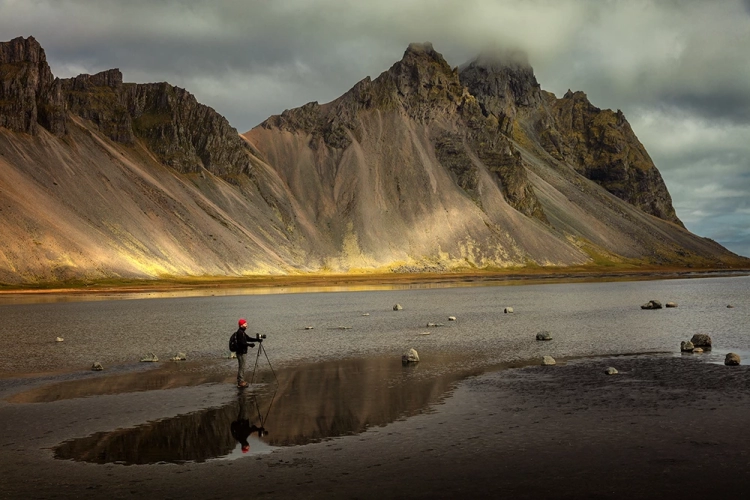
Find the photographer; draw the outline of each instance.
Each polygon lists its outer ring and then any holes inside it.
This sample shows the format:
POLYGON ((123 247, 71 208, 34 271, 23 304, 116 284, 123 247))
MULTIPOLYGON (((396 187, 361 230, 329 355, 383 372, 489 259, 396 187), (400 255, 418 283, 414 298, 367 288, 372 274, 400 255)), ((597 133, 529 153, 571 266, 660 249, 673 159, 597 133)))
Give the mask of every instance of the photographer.
POLYGON ((239 319, 238 322, 239 329, 235 332, 236 342, 236 354, 238 362, 237 385, 238 388, 245 388, 249 385, 244 379, 244 375, 246 367, 246 356, 248 347, 254 347, 254 342, 261 342, 265 335, 256 335, 256 338, 250 337, 246 334, 247 322, 245 319, 239 319))

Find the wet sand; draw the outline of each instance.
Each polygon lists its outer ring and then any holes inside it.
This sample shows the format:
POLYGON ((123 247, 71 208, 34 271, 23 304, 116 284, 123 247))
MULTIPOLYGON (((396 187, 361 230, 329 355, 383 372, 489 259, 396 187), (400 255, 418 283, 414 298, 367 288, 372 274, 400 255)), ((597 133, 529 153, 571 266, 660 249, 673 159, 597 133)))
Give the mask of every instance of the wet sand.
MULTIPOLYGON (((190 426, 194 439, 220 440, 222 426, 215 430, 206 422, 222 420, 213 413, 194 423, 176 417, 219 407, 237 398, 237 390, 227 381, 206 380, 194 386, 185 382, 189 378, 154 376, 160 382, 141 392, 125 393, 89 382, 66 379, 67 389, 60 391, 58 378, 5 379, 0 386, 0 430, 1 498, 248 498, 446 498, 471 497, 540 498, 702 498, 746 495, 750 488, 750 368, 707 363, 703 357, 655 354, 571 360, 553 367, 531 366, 474 373, 431 371, 428 363, 421 372, 389 364, 313 365, 280 375, 283 400, 270 435, 281 433, 308 412, 317 425, 337 411, 364 425, 361 429, 309 440, 307 444, 277 447, 271 453, 253 454, 232 460, 142 465, 102 464, 54 459, 54 450, 61 442, 175 417, 179 425, 190 426), (324 402, 329 392, 332 401, 310 407, 297 400, 311 393, 312 401, 324 402), (337 402, 358 399, 346 410, 337 409, 337 402), (607 366, 617 367, 619 375, 604 375, 607 366), (380 380, 387 381, 383 390, 373 396, 380 380), (61 395, 56 401, 47 397, 56 390, 61 395), (392 411, 378 412, 384 406, 398 407, 392 411), (87 388, 75 394, 78 383, 87 388), (58 383, 54 391, 44 389, 58 383)), ((329 419, 324 428, 336 430, 341 420, 329 419)), ((134 446, 134 440, 121 442, 125 448, 134 446)), ((293 433, 307 432, 303 426, 293 433)))

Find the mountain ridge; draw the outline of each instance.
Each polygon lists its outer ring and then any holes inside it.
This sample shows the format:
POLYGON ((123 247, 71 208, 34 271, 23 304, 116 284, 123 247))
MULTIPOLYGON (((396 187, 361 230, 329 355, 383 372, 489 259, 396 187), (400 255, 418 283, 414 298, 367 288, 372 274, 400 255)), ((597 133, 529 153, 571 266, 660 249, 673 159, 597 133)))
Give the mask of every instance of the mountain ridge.
POLYGON ((719 267, 747 264, 747 260, 685 230, 674 212, 665 184, 621 112, 596 109, 581 92, 558 98, 540 88, 528 63, 501 64, 485 57, 453 69, 429 43, 409 45, 402 59, 375 79, 364 78, 338 99, 326 104, 310 103, 271 117, 242 136, 216 111, 201 104, 187 91, 165 83, 125 84, 118 69, 66 79, 53 78, 40 45, 32 37, 0 43, 0 228, 5 237, 0 244, 0 283, 26 283, 169 276, 233 276, 319 272, 398 272, 494 269, 530 265, 573 266, 600 261, 719 267))

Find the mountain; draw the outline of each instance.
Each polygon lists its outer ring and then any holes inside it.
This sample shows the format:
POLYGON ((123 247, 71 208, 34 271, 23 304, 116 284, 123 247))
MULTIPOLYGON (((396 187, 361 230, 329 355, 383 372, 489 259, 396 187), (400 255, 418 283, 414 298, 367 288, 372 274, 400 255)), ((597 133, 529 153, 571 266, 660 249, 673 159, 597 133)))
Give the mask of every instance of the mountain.
POLYGON ((580 91, 560 98, 541 90, 528 63, 518 54, 484 56, 453 70, 430 44, 411 44, 401 60, 373 81, 366 77, 340 98, 326 104, 311 103, 272 117, 241 137, 226 119, 185 90, 165 83, 125 84, 118 69, 67 79, 54 78, 40 44, 31 36, 0 43, 0 247, 0 283, 13 284, 169 276, 229 276, 329 271, 440 271, 532 265, 564 266, 616 262, 722 267, 748 264, 716 243, 689 233, 677 218, 664 182, 622 113, 596 109, 580 91))

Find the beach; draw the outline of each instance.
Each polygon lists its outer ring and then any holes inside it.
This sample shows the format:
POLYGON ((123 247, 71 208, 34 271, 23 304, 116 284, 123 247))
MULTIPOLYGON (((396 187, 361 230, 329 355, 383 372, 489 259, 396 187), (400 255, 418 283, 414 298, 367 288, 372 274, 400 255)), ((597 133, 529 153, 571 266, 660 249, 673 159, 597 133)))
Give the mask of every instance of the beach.
POLYGON ((750 486, 750 371, 747 365, 747 277, 696 280, 384 291, 47 303, 3 306, 2 359, 4 369, 0 382, 0 498, 245 498, 249 496, 267 498, 699 498, 743 495, 750 486), (235 388, 236 361, 225 357, 225 336, 212 328, 219 319, 247 309, 258 312, 249 321, 269 334, 264 353, 252 351, 258 371, 250 389, 235 388), (679 341, 699 332, 711 332, 715 349, 699 354, 680 354, 679 341), (250 436, 248 453, 242 453, 231 426, 244 418, 267 430, 266 436, 250 436), (179 323, 188 362, 169 362, 168 353, 178 348, 167 331, 179 323), (679 308, 643 312, 639 297, 677 300, 679 308), (420 363, 403 365, 399 356, 408 345, 420 351, 420 363), (724 355, 731 349, 743 355, 741 366, 723 366, 724 355), (138 363, 136 354, 156 350, 159 363, 138 363), (98 355, 106 370, 94 373, 86 362, 98 355), (541 329, 551 330, 553 341, 538 342, 533 335, 541 329), (52 337, 47 341, 23 333, 40 327, 52 337), (555 356, 555 366, 541 366, 542 354, 555 356), (444 317, 441 328, 425 328, 425 323, 444 317), (100 345, 115 346, 105 357, 100 345), (604 373, 609 366, 619 370, 614 376, 604 373), (506 305, 516 306, 513 314, 503 312, 506 305), (405 306, 397 312, 390 307, 397 302, 405 306), (53 333, 66 338, 55 344, 53 333))
POLYGON ((104 494, 112 498, 243 498, 249 496, 271 498, 443 498, 469 497, 548 498, 700 498, 743 495, 750 485, 750 430, 745 423, 750 410, 750 372, 746 366, 730 367, 707 362, 694 355, 678 356, 663 354, 570 360, 551 367, 535 366, 500 369, 460 380, 428 411, 353 435, 339 436, 304 445, 276 448, 271 452, 228 461, 216 460, 197 463, 136 465, 100 464, 53 459, 51 449, 64 439, 98 430, 132 426, 173 407, 173 413, 185 413, 218 404, 237 390, 229 384, 210 384, 184 388, 69 399, 57 402, 4 405, 0 408, 3 425, 0 444, 4 477, 0 491, 2 498, 88 498, 104 494), (608 365, 618 368, 618 375, 603 373, 608 365))

